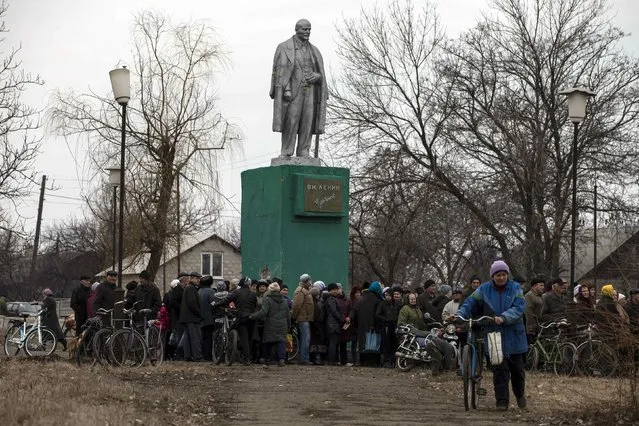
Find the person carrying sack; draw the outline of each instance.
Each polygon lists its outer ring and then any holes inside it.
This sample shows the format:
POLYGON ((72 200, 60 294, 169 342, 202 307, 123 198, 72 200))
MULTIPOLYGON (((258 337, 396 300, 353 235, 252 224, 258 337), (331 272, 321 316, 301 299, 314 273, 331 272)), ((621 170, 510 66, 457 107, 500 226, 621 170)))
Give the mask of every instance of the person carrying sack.
POLYGON ((491 265, 490 272, 491 280, 481 285, 462 305, 456 315, 463 318, 477 317, 487 315, 495 317, 495 326, 485 327, 486 334, 485 347, 486 353, 490 354, 493 373, 493 380, 497 410, 506 411, 509 405, 509 382, 512 382, 513 392, 517 400, 518 407, 522 409, 526 407, 524 362, 527 350, 527 341, 523 318, 525 307, 525 299, 520 285, 511 279, 508 265, 503 260, 497 260, 491 265))

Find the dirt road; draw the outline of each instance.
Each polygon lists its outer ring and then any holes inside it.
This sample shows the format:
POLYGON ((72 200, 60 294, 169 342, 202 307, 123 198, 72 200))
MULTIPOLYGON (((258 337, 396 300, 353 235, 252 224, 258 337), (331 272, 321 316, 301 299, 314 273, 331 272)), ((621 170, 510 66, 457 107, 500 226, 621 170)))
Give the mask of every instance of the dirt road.
MULTIPOLYGON (((481 402, 481 410, 465 413, 462 402, 460 380, 454 373, 432 377, 428 371, 417 369, 409 373, 402 373, 395 370, 346 367, 287 366, 282 368, 255 366, 214 366, 207 364, 171 363, 158 368, 147 367, 131 371, 103 367, 79 369, 67 361, 47 361, 0 359, 0 422, 4 425, 24 424, 35 425, 120 425, 125 424, 148 425, 211 425, 257 424, 262 425, 386 425, 429 424, 447 425, 546 424, 574 424, 579 416, 568 411, 579 406, 574 402, 575 394, 587 384, 574 378, 559 378, 543 375, 530 375, 527 385, 530 412, 522 412, 513 406, 506 414, 493 411, 492 390, 481 402), (30 400, 38 403, 23 403, 30 400)), ((590 388, 599 386, 602 395, 611 382, 594 384, 588 381, 590 388)))

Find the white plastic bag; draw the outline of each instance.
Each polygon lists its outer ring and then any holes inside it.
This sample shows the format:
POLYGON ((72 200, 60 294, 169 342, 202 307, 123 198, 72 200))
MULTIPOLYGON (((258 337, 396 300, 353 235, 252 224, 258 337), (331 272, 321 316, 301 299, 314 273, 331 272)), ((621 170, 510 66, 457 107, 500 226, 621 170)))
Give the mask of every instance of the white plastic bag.
POLYGON ((488 347, 489 357, 491 365, 498 365, 502 363, 504 359, 503 355, 502 340, 502 336, 500 331, 486 333, 486 337, 488 342, 488 347))

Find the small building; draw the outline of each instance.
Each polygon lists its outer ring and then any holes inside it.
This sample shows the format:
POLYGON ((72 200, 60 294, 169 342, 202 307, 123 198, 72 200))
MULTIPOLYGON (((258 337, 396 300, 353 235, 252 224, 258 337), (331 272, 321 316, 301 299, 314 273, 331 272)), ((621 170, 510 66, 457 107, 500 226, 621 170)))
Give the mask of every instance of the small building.
MULTIPOLYGON (((241 267, 242 263, 240 249, 216 234, 213 234, 202 238, 192 238, 181 247, 180 260, 180 270, 186 272, 198 272, 204 275, 212 275, 214 279, 225 279, 240 278, 242 271, 241 267)), ((170 287, 170 282, 177 277, 179 272, 177 267, 178 259, 176 250, 171 250, 165 256, 159 267, 154 281, 163 293, 170 287)), ((138 273, 146 268, 150 255, 147 251, 142 250, 137 253, 124 259, 122 279, 123 285, 132 280, 138 280, 138 273)), ((103 277, 110 268, 99 273, 103 277)))

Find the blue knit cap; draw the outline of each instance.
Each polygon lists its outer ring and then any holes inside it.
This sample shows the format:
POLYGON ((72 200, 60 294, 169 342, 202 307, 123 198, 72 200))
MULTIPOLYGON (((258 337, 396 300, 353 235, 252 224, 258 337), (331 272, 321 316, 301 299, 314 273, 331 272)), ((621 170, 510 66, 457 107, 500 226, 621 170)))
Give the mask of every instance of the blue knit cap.
POLYGON ((374 293, 381 297, 382 297, 382 287, 379 281, 375 281, 373 282, 372 282, 368 289, 369 291, 374 293))

